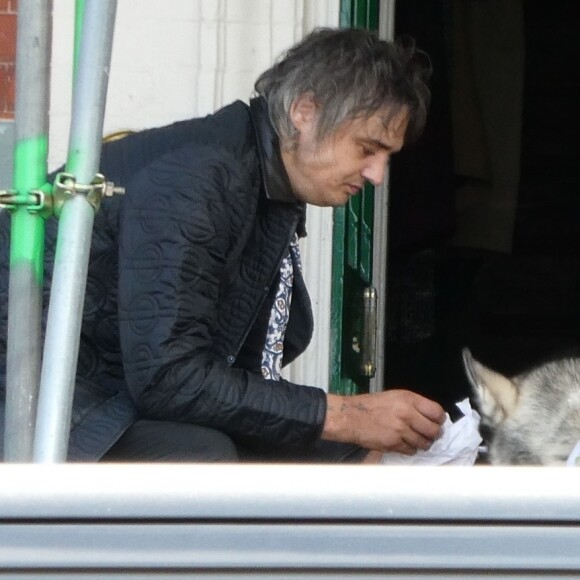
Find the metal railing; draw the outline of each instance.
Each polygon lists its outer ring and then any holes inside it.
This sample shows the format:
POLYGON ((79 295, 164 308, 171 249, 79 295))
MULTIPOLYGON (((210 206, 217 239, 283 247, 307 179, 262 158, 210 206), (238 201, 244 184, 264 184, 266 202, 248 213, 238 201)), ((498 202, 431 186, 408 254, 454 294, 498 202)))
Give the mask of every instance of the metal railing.
POLYGON ((0 508, 0 569, 29 577, 124 578, 167 577, 272 578, 513 578, 580 577, 580 470, 565 468, 529 467, 441 467, 273 465, 83 465, 13 465, 0 467, 0 508))

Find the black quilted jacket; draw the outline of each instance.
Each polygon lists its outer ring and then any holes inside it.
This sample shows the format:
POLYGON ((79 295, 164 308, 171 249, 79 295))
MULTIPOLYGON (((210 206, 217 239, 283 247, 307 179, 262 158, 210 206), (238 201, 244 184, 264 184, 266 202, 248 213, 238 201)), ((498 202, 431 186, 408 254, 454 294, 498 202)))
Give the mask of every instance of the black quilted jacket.
MULTIPOLYGON (((322 389, 262 379, 259 371, 260 357, 280 262, 294 233, 303 234, 304 208, 292 195, 262 99, 254 99, 249 107, 239 101, 207 117, 138 133, 103 147, 101 170, 107 178, 126 188, 126 194, 104 201, 95 217, 69 453, 70 460, 97 460, 137 417, 179 421, 215 427, 255 450, 306 448, 319 437, 326 411, 326 398, 322 389)), ((312 334, 312 314, 302 276, 295 271, 293 302, 285 342, 284 364, 305 350, 312 334)), ((5 379, 8 215, 0 214, 0 381, 5 379)), ((47 221, 46 303, 48 298, 57 222, 47 221)))

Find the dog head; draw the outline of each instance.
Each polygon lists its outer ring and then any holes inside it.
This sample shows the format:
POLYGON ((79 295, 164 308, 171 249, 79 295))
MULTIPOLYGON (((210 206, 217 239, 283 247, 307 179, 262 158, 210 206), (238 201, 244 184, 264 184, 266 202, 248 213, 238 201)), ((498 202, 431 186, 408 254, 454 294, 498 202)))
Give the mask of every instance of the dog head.
POLYGON ((504 421, 513 413, 517 405, 518 395, 516 384, 503 375, 490 369, 475 359, 468 348, 464 348, 462 352, 464 367, 479 409, 482 415, 482 421, 492 430, 504 421))
POLYGON ((564 463, 580 437, 580 359, 564 359, 548 362, 519 375, 509 378, 487 367, 475 359, 467 348, 462 351, 466 375, 471 385, 476 405, 481 415, 481 435, 487 444, 489 461, 493 464, 536 464, 551 465, 564 463))

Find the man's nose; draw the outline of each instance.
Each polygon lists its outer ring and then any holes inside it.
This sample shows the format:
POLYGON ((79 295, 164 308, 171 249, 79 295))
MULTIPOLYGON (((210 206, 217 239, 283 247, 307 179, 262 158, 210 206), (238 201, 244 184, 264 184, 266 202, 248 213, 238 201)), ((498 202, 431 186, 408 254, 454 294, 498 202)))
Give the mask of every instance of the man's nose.
POLYGON ((374 156, 368 163, 363 170, 362 175, 365 180, 371 182, 375 187, 383 183, 386 169, 388 161, 388 157, 380 156, 374 156))

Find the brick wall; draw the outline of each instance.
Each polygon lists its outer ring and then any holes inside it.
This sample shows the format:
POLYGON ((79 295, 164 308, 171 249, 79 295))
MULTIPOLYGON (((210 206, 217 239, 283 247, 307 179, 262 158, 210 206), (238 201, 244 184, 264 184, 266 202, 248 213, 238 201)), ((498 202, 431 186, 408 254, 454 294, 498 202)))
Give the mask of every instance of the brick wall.
POLYGON ((14 119, 14 109, 15 93, 14 89, 15 79, 16 35, 16 20, 17 4, 18 0, 0 0, 0 119, 14 119))

